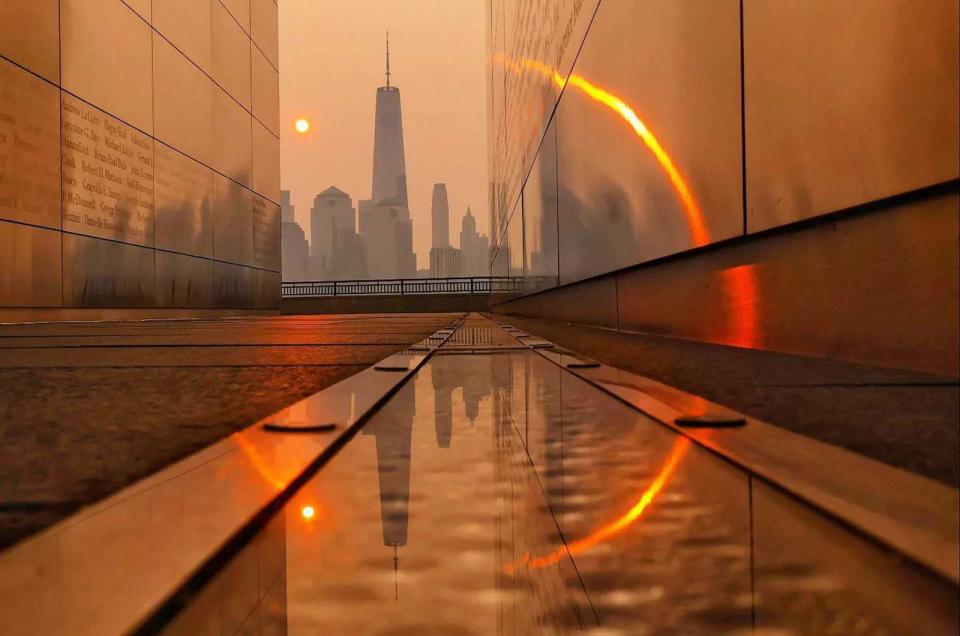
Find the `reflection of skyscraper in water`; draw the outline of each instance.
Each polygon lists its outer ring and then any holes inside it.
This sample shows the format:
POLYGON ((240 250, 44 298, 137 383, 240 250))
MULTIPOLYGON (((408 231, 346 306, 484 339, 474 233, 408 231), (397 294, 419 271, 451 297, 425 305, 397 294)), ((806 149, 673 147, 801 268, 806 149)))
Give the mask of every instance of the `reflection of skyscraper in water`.
POLYGON ((489 383, 481 374, 466 374, 463 380, 463 399, 466 416, 470 420, 471 424, 475 423, 479 414, 479 406, 482 399, 487 395, 489 383))
POLYGON ((451 443, 453 424, 453 405, 452 396, 453 390, 456 386, 456 378, 446 369, 444 364, 431 366, 431 376, 434 395, 434 412, 437 447, 444 448, 449 448, 451 443))
POLYGON ((395 547, 404 546, 407 542, 408 528, 412 431, 415 412, 415 391, 409 387, 397 393, 390 403, 390 408, 382 410, 361 429, 362 434, 374 436, 376 445, 383 539, 384 545, 395 547))

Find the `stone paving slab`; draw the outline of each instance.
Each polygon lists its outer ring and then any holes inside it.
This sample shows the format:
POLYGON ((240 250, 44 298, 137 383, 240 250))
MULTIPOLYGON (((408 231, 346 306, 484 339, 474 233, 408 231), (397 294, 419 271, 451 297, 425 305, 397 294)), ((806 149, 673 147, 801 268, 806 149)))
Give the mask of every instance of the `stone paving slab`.
POLYGON ((387 316, 274 317, 243 319, 0 325, 0 347, 22 337, 41 344, 50 341, 67 346, 0 348, 0 548, 10 544, 119 489, 266 416, 360 370, 449 324, 458 314, 393 315, 387 316), (139 345, 118 347, 82 346, 90 338, 112 338, 118 332, 139 345), (155 346, 179 339, 190 342, 195 346, 155 346), (272 344, 279 340, 286 339, 287 346, 272 344))
POLYGON ((747 349, 652 335, 628 333, 522 317, 494 315, 495 320, 511 324, 608 365, 655 379, 787 429, 943 482, 954 487, 960 486, 960 384, 957 379, 907 370, 876 367, 827 359, 747 349))
POLYGON ((406 341, 389 345, 366 344, 333 346, 309 346, 303 345, 281 346, 191 346, 156 347, 146 346, 114 348, 106 347, 9 349, 0 351, 0 368, 113 367, 117 366, 128 367, 174 366, 195 367, 213 366, 366 365, 387 356, 410 343, 406 341))

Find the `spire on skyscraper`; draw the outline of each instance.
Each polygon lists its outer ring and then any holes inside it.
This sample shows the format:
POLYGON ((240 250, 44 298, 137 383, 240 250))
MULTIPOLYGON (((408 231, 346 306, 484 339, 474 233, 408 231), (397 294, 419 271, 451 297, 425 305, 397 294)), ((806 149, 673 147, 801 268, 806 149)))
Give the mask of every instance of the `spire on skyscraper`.
POLYGON ((389 30, 386 33, 386 86, 390 88, 390 68, 389 45, 389 30))

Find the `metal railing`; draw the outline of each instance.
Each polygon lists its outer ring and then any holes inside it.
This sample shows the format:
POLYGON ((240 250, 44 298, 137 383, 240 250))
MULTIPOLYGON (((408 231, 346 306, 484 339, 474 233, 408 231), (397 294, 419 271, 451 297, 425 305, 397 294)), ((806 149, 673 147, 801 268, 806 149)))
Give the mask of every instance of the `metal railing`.
POLYGON ((344 296, 389 295, 483 294, 521 292, 524 288, 524 279, 520 277, 454 277, 446 278, 391 279, 377 280, 317 281, 297 281, 283 282, 281 288, 282 297, 321 297, 344 296))

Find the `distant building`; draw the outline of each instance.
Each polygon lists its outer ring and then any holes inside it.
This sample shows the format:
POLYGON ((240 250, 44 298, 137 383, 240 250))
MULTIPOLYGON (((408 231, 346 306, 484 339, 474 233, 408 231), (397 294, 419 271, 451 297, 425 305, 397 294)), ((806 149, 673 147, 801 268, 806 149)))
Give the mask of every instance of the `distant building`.
POLYGON ((374 279, 395 278, 412 278, 416 276, 416 256, 413 250, 413 233, 409 210, 393 200, 387 199, 378 203, 367 200, 359 202, 359 217, 360 237, 366 252, 366 260, 367 276, 374 279))
POLYGON ((463 265, 463 276, 478 276, 489 275, 489 240, 487 236, 478 233, 476 227, 476 220, 469 207, 462 220, 460 236, 460 249, 462 253, 463 265))
POLYGON ((457 277, 465 275, 463 252, 459 249, 449 246, 444 247, 435 247, 430 250, 430 277, 457 277))
POLYGON ((309 248, 304 231, 295 220, 295 211, 290 199, 290 192, 285 190, 281 192, 281 238, 282 280, 287 281, 293 281, 306 280, 310 278, 309 265, 309 248))
POLYGON ((444 248, 450 246, 449 227, 449 208, 446 184, 442 183, 438 183, 433 185, 431 212, 432 248, 444 248))
POLYGON ((365 276, 365 264, 356 227, 356 213, 349 195, 336 187, 331 187, 316 195, 311 213, 311 261, 310 268, 312 276, 319 280, 341 280, 361 278, 365 276))
POLYGON ((359 231, 366 255, 366 273, 371 278, 413 278, 417 275, 416 256, 413 250, 413 227, 408 208, 404 150, 399 88, 390 85, 389 42, 387 46, 386 85, 377 89, 375 124, 372 199, 359 202, 359 231))

